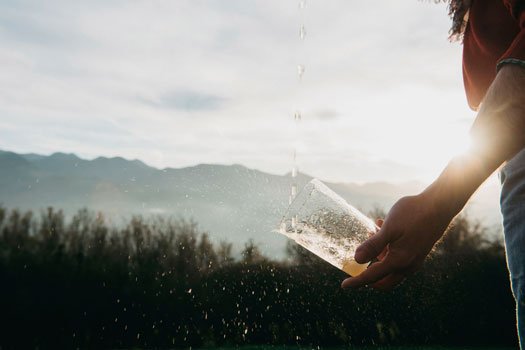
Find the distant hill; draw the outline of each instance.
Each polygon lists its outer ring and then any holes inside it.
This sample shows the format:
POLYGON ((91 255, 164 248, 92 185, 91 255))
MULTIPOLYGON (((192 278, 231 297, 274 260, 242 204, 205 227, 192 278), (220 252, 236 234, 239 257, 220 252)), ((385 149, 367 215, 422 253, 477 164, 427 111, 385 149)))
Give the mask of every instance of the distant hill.
MULTIPOLYGON (((217 165, 203 164, 192 167, 159 169, 149 166, 138 160, 128 160, 119 157, 111 158, 100 157, 92 160, 82 159, 73 154, 57 153, 48 156, 0 151, 0 203, 7 207, 38 211, 48 206, 63 209, 68 216, 83 207, 102 212, 116 224, 122 223, 122 218, 137 214, 148 215, 154 214, 171 215, 195 220, 201 229, 207 231, 215 242, 225 239, 233 243, 237 252, 250 237, 259 243, 263 252, 272 257, 282 257, 286 240, 271 230, 276 229, 286 208, 292 180, 289 175, 273 175, 239 165, 217 165)), ((335 191, 353 205, 366 212, 376 207, 387 209, 401 196, 418 193, 425 185, 418 182, 395 184, 381 183, 362 184, 326 183, 335 191)), ((468 210, 472 216, 481 219, 488 225, 498 225, 500 219, 497 198, 497 186, 486 186, 476 197, 468 210)), ((302 173, 298 178, 299 189, 312 178, 302 173)))

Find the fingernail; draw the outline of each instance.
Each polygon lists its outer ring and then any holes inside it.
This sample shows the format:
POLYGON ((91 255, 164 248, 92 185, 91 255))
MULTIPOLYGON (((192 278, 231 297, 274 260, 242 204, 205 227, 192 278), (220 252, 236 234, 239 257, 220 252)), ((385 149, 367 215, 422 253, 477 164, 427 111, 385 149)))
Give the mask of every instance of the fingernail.
POLYGON ((356 262, 361 263, 365 260, 365 257, 363 252, 362 251, 362 250, 357 249, 354 255, 354 258, 356 262))
POLYGON ((341 287, 345 290, 353 289, 352 288, 352 280, 351 278, 346 280, 341 284, 341 287))

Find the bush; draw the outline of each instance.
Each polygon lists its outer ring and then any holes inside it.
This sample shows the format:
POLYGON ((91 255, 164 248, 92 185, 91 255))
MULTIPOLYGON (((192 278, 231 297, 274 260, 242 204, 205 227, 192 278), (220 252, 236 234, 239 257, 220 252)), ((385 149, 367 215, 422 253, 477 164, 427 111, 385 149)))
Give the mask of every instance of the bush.
POLYGON ((62 212, 49 208, 36 218, 29 212, 0 208, 0 345, 2 349, 19 348, 93 348, 168 347, 290 344, 331 346, 384 344, 515 345, 514 304, 510 292, 503 247, 498 242, 486 242, 483 228, 462 217, 457 220, 422 270, 390 293, 382 293, 367 289, 347 293, 338 287, 345 274, 295 245, 289 244, 290 262, 273 261, 263 256, 253 242, 247 242, 240 260, 233 259, 230 243, 224 242, 214 248, 206 234, 199 231, 196 223, 173 219, 133 217, 121 228, 112 227, 105 222, 103 215, 81 210, 67 223, 62 212))

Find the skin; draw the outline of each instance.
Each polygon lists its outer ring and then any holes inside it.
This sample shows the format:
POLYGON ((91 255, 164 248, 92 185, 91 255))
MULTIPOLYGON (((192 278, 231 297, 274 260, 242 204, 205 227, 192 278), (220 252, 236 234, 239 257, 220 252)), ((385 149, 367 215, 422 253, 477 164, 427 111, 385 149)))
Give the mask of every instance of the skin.
POLYGON ((378 256, 379 260, 358 276, 345 279, 341 284, 345 290, 367 286, 382 290, 391 289, 420 268, 425 258, 443 234, 454 217, 458 214, 475 191, 495 170, 525 147, 525 68, 514 64, 506 64, 498 72, 485 97, 470 131, 472 146, 468 152, 452 159, 437 179, 421 193, 417 195, 404 197, 395 203, 382 223, 378 221, 379 231, 357 248, 354 258, 359 263, 366 263, 378 256))

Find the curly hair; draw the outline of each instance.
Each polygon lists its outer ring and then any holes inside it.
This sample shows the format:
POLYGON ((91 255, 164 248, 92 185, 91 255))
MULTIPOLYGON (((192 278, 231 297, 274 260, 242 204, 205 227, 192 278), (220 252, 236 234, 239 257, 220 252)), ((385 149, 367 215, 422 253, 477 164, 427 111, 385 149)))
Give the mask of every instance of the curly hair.
POLYGON ((449 39, 452 41, 462 41, 464 32, 468 21, 469 11, 472 4, 472 0, 433 0, 437 3, 443 2, 448 3, 449 15, 452 20, 452 25, 449 31, 449 39))

